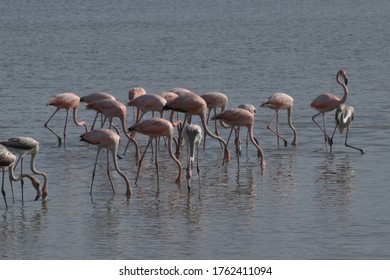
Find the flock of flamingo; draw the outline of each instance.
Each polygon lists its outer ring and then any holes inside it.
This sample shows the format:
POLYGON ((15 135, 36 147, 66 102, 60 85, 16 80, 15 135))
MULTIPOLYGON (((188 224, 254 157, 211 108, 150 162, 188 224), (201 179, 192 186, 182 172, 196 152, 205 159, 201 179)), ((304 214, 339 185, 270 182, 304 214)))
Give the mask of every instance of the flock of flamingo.
MULTIPOLYGON (((121 123, 122 132, 129 141, 123 154, 124 156, 131 142, 135 148, 135 162, 138 168, 135 183, 138 179, 142 161, 148 148, 151 144, 154 153, 157 181, 159 186, 159 172, 158 153, 162 136, 172 159, 178 167, 178 173, 176 183, 181 187, 182 165, 178 158, 181 152, 183 137, 187 145, 187 166, 186 171, 187 187, 190 191, 190 182, 192 175, 192 167, 195 160, 195 148, 196 153, 198 180, 200 187, 199 164, 199 147, 202 140, 205 146, 206 135, 218 140, 224 152, 223 164, 230 159, 228 144, 233 132, 235 133, 235 144, 237 155, 241 155, 240 127, 247 127, 247 143, 251 142, 257 149, 261 168, 266 165, 265 157, 263 151, 254 135, 254 122, 256 107, 251 104, 242 104, 235 108, 228 109, 228 99, 226 95, 220 92, 210 92, 200 95, 184 88, 174 88, 159 94, 146 94, 145 88, 137 87, 130 90, 128 96, 129 100, 126 105, 120 102, 112 95, 104 92, 94 93, 81 98, 73 93, 61 93, 51 98, 47 104, 56 107, 55 111, 43 125, 57 137, 59 145, 66 143, 66 134, 69 110, 73 110, 73 120, 76 125, 84 127, 85 133, 80 136, 80 141, 84 141, 97 146, 97 153, 92 174, 90 194, 92 190, 100 149, 107 149, 107 172, 113 193, 115 191, 110 172, 110 152, 115 169, 124 180, 126 185, 126 194, 129 198, 132 193, 131 186, 128 178, 124 172, 120 170, 117 158, 121 158, 118 153, 121 132, 113 123, 113 118, 118 118, 121 123), (66 109, 66 116, 62 139, 49 125, 49 122, 60 109, 66 109), (86 109, 96 111, 96 116, 90 130, 86 122, 77 120, 77 112, 80 102, 86 103, 86 109), (137 132, 150 137, 145 149, 140 158, 139 148, 136 138, 137 132), (126 121, 126 109, 128 105, 136 109, 134 124, 127 128, 126 121), (229 137, 226 141, 219 135, 218 126, 230 129, 229 137), (202 126, 192 123, 192 116, 199 116, 202 126), (153 112, 153 117, 149 119, 142 120, 144 115, 149 112, 153 112), (208 125, 210 120, 214 121, 214 132, 211 132, 208 125), (101 128, 94 128, 100 114, 101 128), (180 120, 178 112, 184 113, 184 119, 180 120), (169 119, 164 118, 166 111, 170 111, 169 119), (108 129, 103 127, 108 119, 108 129), (175 128, 179 133, 175 138, 175 128), (159 117, 154 116, 156 112, 160 113, 159 117), (210 118, 212 110, 215 114, 210 118), (176 146, 175 152, 173 148, 174 142, 176 146), (155 144, 153 148, 153 139, 155 144)), ((12 181, 21 181, 23 202, 23 178, 29 178, 37 192, 35 200, 47 198, 48 192, 48 177, 44 172, 36 170, 35 163, 39 148, 39 142, 29 137, 16 137, 0 142, 0 166, 3 170, 2 187, 2 194, 7 208, 8 206, 4 188, 5 172, 8 168, 13 200, 15 204, 12 181), (43 189, 39 189, 40 183, 34 176, 23 173, 23 158, 31 154, 30 168, 33 174, 44 177, 43 189), (15 178, 15 167, 20 162, 21 168, 21 175, 15 178)), ((343 88, 344 94, 341 99, 330 93, 321 94, 312 101, 311 107, 319 112, 312 117, 313 122, 318 126, 324 135, 326 147, 332 149, 334 135, 338 128, 341 134, 346 128, 345 145, 364 153, 362 149, 352 146, 347 143, 349 127, 354 118, 354 107, 345 105, 348 95, 348 79, 344 68, 337 71, 336 82, 343 88), (335 117, 335 127, 331 137, 327 134, 324 114, 336 110, 335 117), (322 114, 323 126, 319 124, 315 119, 322 114)), ((276 111, 266 128, 277 136, 278 147, 281 139, 286 147, 289 142, 279 133, 279 110, 287 110, 288 124, 293 132, 293 139, 290 145, 297 146, 297 132, 292 123, 293 98, 285 93, 275 93, 259 106, 269 108, 276 111), (276 124, 275 129, 270 126, 274 119, 276 124)))

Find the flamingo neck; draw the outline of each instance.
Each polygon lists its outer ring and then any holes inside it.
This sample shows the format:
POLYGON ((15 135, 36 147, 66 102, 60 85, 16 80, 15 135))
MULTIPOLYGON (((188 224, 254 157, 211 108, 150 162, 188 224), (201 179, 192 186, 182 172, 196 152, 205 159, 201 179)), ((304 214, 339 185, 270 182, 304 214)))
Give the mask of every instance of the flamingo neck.
POLYGON ((339 102, 339 104, 341 104, 345 103, 348 97, 348 88, 346 84, 342 82, 341 82, 339 78, 340 74, 338 73, 336 77, 336 79, 337 83, 341 85, 343 88, 344 94, 342 98, 339 102))

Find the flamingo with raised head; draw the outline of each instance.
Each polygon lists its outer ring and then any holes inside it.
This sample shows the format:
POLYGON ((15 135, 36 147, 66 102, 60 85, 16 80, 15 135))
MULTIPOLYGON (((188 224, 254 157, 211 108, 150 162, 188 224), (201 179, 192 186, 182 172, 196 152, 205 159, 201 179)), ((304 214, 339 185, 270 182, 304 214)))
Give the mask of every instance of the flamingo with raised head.
MULTIPOLYGON (((7 140, 0 142, 0 144, 4 145, 11 152, 18 155, 18 158, 14 166, 15 169, 20 160, 21 168, 21 174, 23 174, 23 158, 28 155, 31 155, 30 168, 33 173, 37 175, 43 176, 44 181, 41 192, 42 192, 42 198, 45 199, 48 194, 48 177, 46 173, 37 170, 35 166, 36 158, 38 154, 39 150, 39 142, 31 137, 14 137, 7 140)), ((24 201, 23 188, 24 183, 21 179, 22 185, 22 201, 24 201)))
POLYGON ((347 142, 348 136, 349 128, 351 124, 354 119, 355 115, 354 107, 345 105, 346 104, 340 104, 337 108, 335 115, 335 119, 336 125, 331 137, 332 141, 331 141, 333 144, 333 138, 336 130, 338 129, 341 134, 343 134, 345 127, 347 130, 346 129, 345 139, 345 146, 358 150, 363 154, 364 154, 364 150, 348 144, 347 142))
POLYGON ((21 180, 25 177, 29 178, 31 181, 34 188, 36 189, 37 193, 35 200, 38 200, 41 196, 41 191, 39 187, 40 183, 36 178, 28 174, 22 174, 17 177, 15 177, 14 172, 14 165, 16 161, 16 156, 9 151, 4 145, 0 144, 0 168, 1 168, 3 172, 2 181, 2 187, 1 191, 3 196, 6 207, 8 208, 8 204, 6 198, 6 193, 4 188, 5 184, 5 170, 8 169, 9 173, 9 178, 11 186, 13 198, 14 201, 14 196, 12 184, 13 181, 17 181, 21 180))
POLYGON ((260 146, 255 139, 253 132, 254 124, 254 116, 251 112, 241 108, 232 108, 217 114, 210 119, 213 120, 221 120, 232 128, 231 129, 226 145, 227 146, 230 139, 232 133, 235 128, 243 126, 247 127, 248 131, 249 138, 258 151, 258 156, 261 157, 261 167, 264 167, 266 164, 263 151, 260 146))
POLYGON ((181 187, 181 179, 182 167, 180 162, 175 156, 172 149, 172 141, 174 137, 174 129, 172 124, 170 121, 157 117, 153 117, 153 118, 142 121, 128 128, 129 132, 135 131, 142 134, 149 136, 149 139, 146 147, 141 157, 139 164, 135 183, 137 183, 143 158, 144 158, 146 152, 153 139, 155 139, 156 145, 155 160, 155 164, 157 175, 157 183, 159 187, 159 174, 158 151, 158 137, 164 136, 168 138, 168 151, 171 157, 178 166, 178 174, 177 178, 175 182, 181 187))
POLYGON ((334 143, 330 142, 333 140, 327 135, 326 131, 325 118, 325 113, 332 111, 338 107, 341 104, 345 103, 348 97, 348 88, 347 86, 348 82, 348 78, 345 69, 340 69, 336 75, 336 82, 343 87, 344 94, 341 99, 338 97, 330 93, 325 93, 318 96, 311 102, 311 107, 315 109, 319 112, 312 117, 313 122, 320 128, 324 135, 325 139, 325 144, 327 148, 328 142, 330 146, 334 143), (322 113, 323 124, 323 128, 316 122, 315 118, 320 115, 322 113), (343 78, 343 81, 340 81, 340 77, 343 78))
POLYGON ((267 128, 277 136, 277 142, 279 147, 279 138, 284 141, 284 146, 287 146, 288 142, 285 138, 280 135, 279 128, 279 111, 284 109, 287 110, 288 124, 293 132, 294 136, 293 137, 292 144, 294 147, 297 143, 297 133, 295 128, 292 123, 292 111, 294 99, 290 95, 280 92, 278 92, 273 94, 264 102, 259 106, 269 108, 275 110, 274 114, 267 126, 267 128), (271 126, 272 120, 276 117, 276 131, 271 126))
POLYGON ((96 167, 99 155, 101 149, 107 149, 107 172, 112 189, 114 194, 115 192, 113 183, 111 178, 109 160, 109 152, 111 152, 113 160, 114 167, 117 172, 124 180, 126 184, 126 194, 128 197, 131 196, 131 189, 129 181, 127 176, 119 168, 116 155, 117 156, 120 137, 118 134, 113 131, 108 129, 100 128, 101 129, 96 129, 86 133, 80 136, 80 141, 84 141, 90 144, 97 145, 98 149, 93 171, 91 185, 90 194, 92 194, 92 189, 96 171, 96 167))
POLYGON ((196 157, 197 163, 197 171, 199 187, 200 187, 200 179, 199 172, 200 174, 199 163, 199 146, 202 139, 202 135, 203 133, 202 129, 199 125, 195 124, 190 124, 184 127, 183 135, 184 133, 184 138, 187 144, 187 166, 186 171, 187 185, 187 189, 190 190, 190 180, 192 177, 192 165, 194 161, 195 153, 195 148, 196 146, 197 153, 196 157))
POLYGON ((61 145, 61 139, 48 125, 49 122, 57 112, 61 109, 66 109, 66 117, 64 129, 63 131, 64 141, 65 142, 68 117, 69 110, 72 109, 73 111, 73 117, 74 123, 78 126, 84 126, 86 132, 88 132, 87 124, 83 121, 79 122, 77 119, 77 111, 80 102, 80 98, 76 94, 72 93, 61 93, 51 98, 48 102, 46 106, 51 105, 56 107, 55 111, 46 122, 44 126, 52 132, 56 136, 58 140, 58 144, 61 145))

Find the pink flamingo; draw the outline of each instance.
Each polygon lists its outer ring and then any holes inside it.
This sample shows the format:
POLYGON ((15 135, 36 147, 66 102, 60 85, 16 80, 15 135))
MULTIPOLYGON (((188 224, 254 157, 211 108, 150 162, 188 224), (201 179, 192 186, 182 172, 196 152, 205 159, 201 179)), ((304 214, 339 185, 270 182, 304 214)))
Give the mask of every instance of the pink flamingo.
MULTIPOLYGON (((227 108, 228 102, 228 97, 224 94, 220 92, 208 92, 199 96, 201 96, 206 102, 208 110, 207 119, 206 123, 209 124, 209 120, 211 113, 212 109, 214 112, 214 116, 217 112, 217 109, 220 108, 220 112, 222 112, 227 108)), ((214 129, 215 135, 219 136, 217 122, 216 120, 214 123, 214 129)), ((203 144, 205 148, 206 138, 206 132, 204 132, 204 140, 203 144)))
POLYGON ((325 118, 324 116, 326 112, 330 112, 337 108, 341 104, 342 104, 347 100, 348 94, 348 87, 347 89, 348 80, 347 75, 344 69, 340 69, 337 73, 336 78, 336 82, 342 86, 344 93, 342 99, 330 93, 321 94, 312 101, 311 106, 319 112, 312 117, 313 122, 320 128, 324 135, 325 139, 325 144, 327 148, 328 141, 330 146, 333 144, 331 138, 326 134, 325 118), (323 128, 316 122, 315 118, 320 115, 322 113, 323 123, 323 128), (344 81, 342 83, 339 78, 342 77, 344 81))
MULTIPOLYGON (((179 96, 166 104, 163 108, 165 110, 172 110, 182 112, 185 114, 183 125, 185 124, 187 119, 194 115, 199 116, 201 120, 203 128, 209 136, 213 138, 218 140, 224 148, 224 162, 230 160, 230 154, 227 148, 227 145, 223 139, 219 136, 213 134, 209 129, 207 125, 206 120, 207 105, 205 100, 198 95, 194 93, 188 93, 184 95, 179 96)), ((180 129, 178 139, 178 143, 176 153, 177 157, 180 153, 180 148, 182 141, 182 129, 180 129)))
POLYGON ((61 144, 61 139, 48 125, 49 122, 56 113, 61 109, 65 109, 66 111, 66 117, 64 129, 63 133, 64 137, 64 141, 65 143, 66 131, 67 127, 68 115, 70 109, 73 109, 73 117, 74 123, 78 126, 84 126, 86 132, 88 132, 88 128, 86 123, 82 121, 80 122, 77 121, 77 110, 79 105, 80 99, 76 94, 72 93, 61 93, 53 97, 48 101, 47 105, 51 105, 56 107, 55 111, 47 121, 44 125, 44 126, 52 132, 58 139, 58 142, 60 146, 61 144))
MULTIPOLYGON (((108 99, 116 100, 116 98, 112 95, 108 93, 104 92, 96 92, 98 93, 93 93, 82 97, 80 98, 80 102, 89 103, 101 100, 108 99)), ((94 121, 92 125, 91 130, 93 130, 98 116, 101 113, 97 112, 96 111, 96 115, 94 121)), ((103 124, 103 120, 101 120, 102 126, 103 124)))
MULTIPOLYGON (((160 117, 162 118, 164 113, 163 106, 167 103, 165 98, 159 95, 155 94, 145 94, 132 99, 128 101, 127 106, 133 106, 137 108, 137 112, 136 121, 134 122, 138 123, 146 113, 151 112, 152 112, 154 118, 154 112, 158 112, 160 113, 160 117)), ((131 136, 134 140, 135 138, 135 132, 132 132, 131 136)), ((129 145, 130 141, 128 141, 128 143, 125 149, 124 154, 126 153, 128 145, 129 145)))
MULTIPOLYGON (((37 175, 43 176, 44 180, 44 183, 42 187, 42 198, 45 199, 48 194, 48 178, 47 174, 41 171, 36 170, 35 163, 39 150, 39 142, 34 139, 30 137, 14 137, 7 140, 0 142, 3 145, 12 153, 16 154, 19 156, 14 167, 14 169, 20 160, 21 164, 21 174, 23 174, 23 158, 28 155, 31 155, 30 168, 33 173, 37 175)), ((24 201, 23 191, 23 187, 24 183, 21 179, 22 185, 22 201, 24 201)))
POLYGON ((6 207, 8 208, 7 200, 6 199, 6 195, 4 187, 5 183, 5 170, 8 169, 9 171, 9 179, 11 184, 12 194, 14 198, 13 188, 12 185, 12 181, 18 181, 23 179, 21 178, 27 177, 30 179, 33 185, 37 192, 37 196, 36 196, 35 200, 38 200, 41 195, 41 191, 39 187, 39 180, 38 180, 34 177, 28 174, 22 174, 18 177, 16 178, 14 174, 14 165, 16 161, 16 156, 9 151, 6 147, 0 144, 0 168, 1 168, 3 172, 2 183, 2 187, 1 191, 3 196, 6 207))
POLYGON ((261 165, 263 168, 266 164, 263 151, 257 142, 254 138, 253 132, 254 124, 254 116, 251 112, 241 108, 232 108, 234 109, 229 109, 215 115, 210 120, 221 120, 232 128, 231 129, 226 145, 227 146, 233 131, 236 127, 246 126, 248 128, 248 132, 249 138, 254 146, 258 149, 258 154, 261 158, 261 165))
POLYGON ((172 149, 172 141, 174 137, 174 129, 172 124, 170 121, 157 117, 153 117, 153 118, 142 121, 128 128, 129 132, 135 131, 145 135, 149 136, 149 140, 147 145, 143 153, 139 163, 138 168, 136 179, 136 184, 138 179, 142 161, 148 148, 154 138, 156 140, 156 144, 155 163, 157 175, 157 182, 159 187, 159 172, 158 165, 159 167, 158 158, 158 137, 164 136, 168 138, 168 150, 171 157, 174 160, 178 167, 178 174, 177 178, 175 182, 181 187, 181 164, 179 160, 174 156, 172 149))
MULTIPOLYGON (((134 87, 130 89, 128 93, 128 99, 131 100, 140 96, 145 95, 146 95, 146 90, 144 88, 140 87, 134 87)), ((136 116, 134 112, 134 107, 133 110, 133 114, 134 122, 136 122, 136 116)), ((139 111, 137 108, 137 118, 139 115, 139 111)))
POLYGON ((289 127, 292 129, 294 135, 292 143, 294 147, 297 143, 297 133, 292 123, 292 111, 294 99, 289 95, 285 93, 278 92, 271 95, 265 102, 260 105, 260 107, 264 107, 269 108, 275 110, 275 113, 266 127, 277 136, 278 145, 279 147, 279 138, 284 141, 284 146, 287 146, 287 140, 280 135, 279 128, 279 112, 282 108, 287 110, 288 122, 289 127), (271 123, 276 116, 276 131, 271 127, 271 123))
POLYGON ((186 88, 176 87, 174 88, 172 88, 168 90, 168 92, 172 92, 178 95, 178 96, 187 95, 185 94, 190 94, 194 93, 190 90, 186 88))
POLYGON ((139 153, 138 146, 135 140, 127 133, 126 124, 126 106, 117 100, 106 99, 98 101, 87 104, 87 109, 91 109, 96 111, 104 115, 104 117, 109 119, 110 129, 112 125, 112 120, 115 116, 120 119, 123 131, 125 135, 135 146, 136 150, 135 152, 136 164, 138 164, 139 158, 139 153))
POLYGON ((353 120, 354 120, 355 114, 354 108, 352 106, 348 106, 344 104, 340 104, 337 108, 335 115, 335 119, 336 125, 332 135, 332 141, 331 141, 333 144, 333 139, 336 129, 338 128, 340 133, 342 134, 345 128, 347 129, 345 137, 345 146, 358 150, 363 154, 364 154, 364 150, 348 144, 347 141, 348 136, 349 128, 353 120))
POLYGON ((126 175, 119 168, 117 161, 116 155, 117 155, 120 137, 119 135, 111 130, 102 128, 100 129, 96 129, 86 133, 80 136, 80 141, 84 141, 90 144, 97 145, 98 149, 93 171, 92 178, 90 194, 92 194, 93 183, 94 181, 97 162, 99 155, 101 149, 107 149, 107 172, 112 189, 115 194, 115 190, 112 181, 110 172, 109 159, 109 152, 111 151, 112 156, 113 160, 114 166, 119 175, 125 180, 126 186, 126 194, 129 198, 131 195, 131 189, 129 181, 126 175))
MULTIPOLYGON (((249 103, 242 103, 244 104, 240 104, 237 108, 245 109, 246 110, 250 112, 255 116, 257 111, 256 107, 253 105, 249 103)), ((236 143, 236 149, 237 149, 239 154, 241 153, 241 149, 240 144, 241 146, 241 141, 239 138, 239 133, 240 127, 238 127, 237 126, 236 131, 238 138, 238 143, 236 143), (238 144, 238 148, 237 146, 238 144)), ((249 136, 249 132, 247 132, 246 145, 246 149, 248 152, 249 136)), ((254 137, 254 139, 258 145, 258 143, 256 137, 254 137)), ((225 128, 227 128, 226 126, 225 128)), ((222 123, 223 125, 223 122, 222 123)))

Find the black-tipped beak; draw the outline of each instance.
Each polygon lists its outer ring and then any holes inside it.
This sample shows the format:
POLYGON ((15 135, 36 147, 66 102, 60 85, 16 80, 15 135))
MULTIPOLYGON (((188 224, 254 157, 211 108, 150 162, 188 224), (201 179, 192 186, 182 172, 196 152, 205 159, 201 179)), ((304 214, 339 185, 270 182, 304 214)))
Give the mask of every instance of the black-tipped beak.
POLYGON ((348 79, 345 79, 345 85, 348 85, 348 79))

